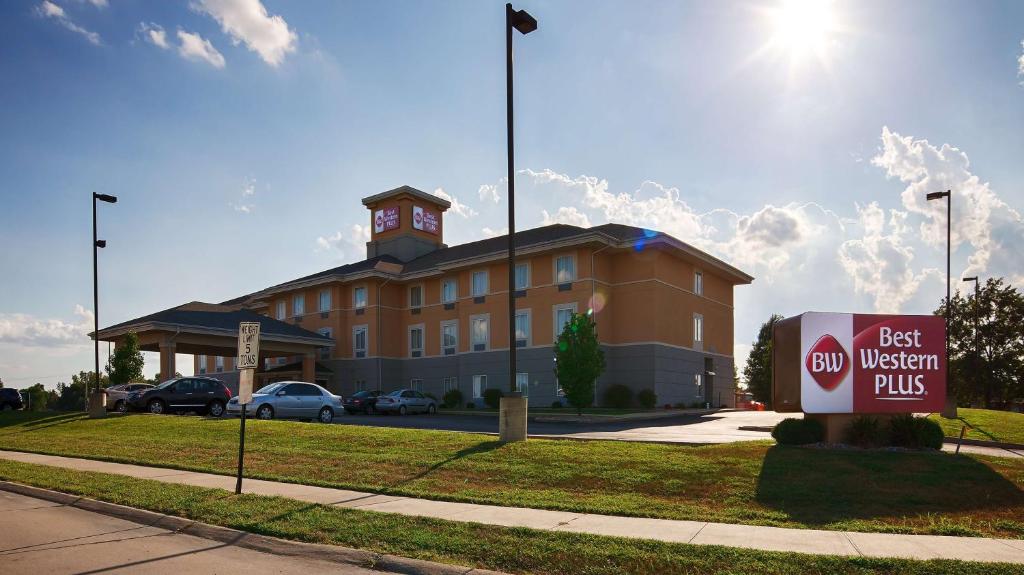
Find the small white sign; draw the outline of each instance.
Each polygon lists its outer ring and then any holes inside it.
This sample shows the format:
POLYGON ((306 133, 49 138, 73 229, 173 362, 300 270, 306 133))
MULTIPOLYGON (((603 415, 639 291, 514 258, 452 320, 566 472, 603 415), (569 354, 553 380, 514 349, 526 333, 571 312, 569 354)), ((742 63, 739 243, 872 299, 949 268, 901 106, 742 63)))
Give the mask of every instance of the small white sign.
POLYGON ((259 361, 260 322, 241 322, 239 325, 238 348, 238 354, 236 368, 240 370, 253 369, 257 368, 259 361))
POLYGON ((251 403, 253 390, 254 369, 245 369, 240 372, 238 403, 244 405, 251 403))

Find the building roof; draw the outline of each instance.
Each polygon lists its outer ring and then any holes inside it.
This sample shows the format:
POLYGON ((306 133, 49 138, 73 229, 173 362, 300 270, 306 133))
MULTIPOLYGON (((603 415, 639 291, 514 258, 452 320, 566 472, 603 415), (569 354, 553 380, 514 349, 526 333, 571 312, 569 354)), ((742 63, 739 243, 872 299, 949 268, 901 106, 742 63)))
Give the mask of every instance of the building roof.
POLYGON ((446 209, 450 208, 451 202, 439 196, 422 191, 407 185, 406 185, 361 199, 364 206, 371 206, 391 197, 403 194, 408 194, 446 209))

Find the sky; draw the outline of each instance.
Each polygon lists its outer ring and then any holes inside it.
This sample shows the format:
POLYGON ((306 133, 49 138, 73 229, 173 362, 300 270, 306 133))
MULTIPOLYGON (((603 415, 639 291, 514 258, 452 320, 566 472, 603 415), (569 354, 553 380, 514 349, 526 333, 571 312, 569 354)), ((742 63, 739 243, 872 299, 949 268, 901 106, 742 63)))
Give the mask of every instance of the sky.
MULTIPOLYGON (((217 302, 364 257, 368 219, 359 199, 404 184, 450 198, 445 240, 452 245, 503 233, 506 218, 504 3, 478 0, 433 2, 230 0, 13 0, 0 3, 0 330, 0 375, 6 386, 52 385, 92 366, 91 199, 91 192, 117 195, 117 205, 101 205, 100 325, 108 325, 194 300, 217 302)), ((926 192, 953 190, 953 288, 965 274, 1024 282, 1024 2, 852 1, 623 2, 526 0, 516 4, 538 18, 539 30, 516 38, 516 204, 518 225, 623 223, 663 231, 714 254, 757 278, 735 290, 735 354, 741 366, 760 326, 773 312, 788 316, 810 311, 931 313, 945 291, 945 204, 925 201, 926 192)), ((147 377, 159 370, 156 354, 147 354, 147 377)), ((180 356, 178 366, 187 374, 192 362, 180 356)))

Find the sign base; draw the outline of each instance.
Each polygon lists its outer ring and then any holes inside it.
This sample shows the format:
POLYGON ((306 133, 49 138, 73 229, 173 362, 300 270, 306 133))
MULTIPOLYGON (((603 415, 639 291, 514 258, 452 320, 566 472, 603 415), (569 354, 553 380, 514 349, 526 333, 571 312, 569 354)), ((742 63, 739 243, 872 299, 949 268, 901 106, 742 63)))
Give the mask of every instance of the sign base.
POLYGON ((499 438, 501 442, 525 441, 527 437, 527 398, 522 396, 505 396, 500 399, 499 418, 499 438))
POLYGON ((864 416, 873 418, 878 420, 882 425, 887 426, 889 421, 894 417, 903 414, 896 414, 879 413, 875 414, 804 414, 805 419, 818 421, 823 427, 825 431, 824 438, 824 442, 831 444, 846 442, 846 433, 851 424, 856 418, 864 416))

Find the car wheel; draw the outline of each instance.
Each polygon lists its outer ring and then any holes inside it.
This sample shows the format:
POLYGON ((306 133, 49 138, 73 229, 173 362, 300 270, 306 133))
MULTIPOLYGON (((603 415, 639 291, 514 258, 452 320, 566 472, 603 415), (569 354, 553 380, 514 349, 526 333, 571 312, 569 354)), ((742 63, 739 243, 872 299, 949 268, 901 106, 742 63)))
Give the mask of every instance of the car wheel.
POLYGON ((213 400, 209 405, 207 409, 208 414, 213 417, 220 417, 224 414, 225 408, 223 402, 217 400, 213 400))
POLYGON ((274 411, 272 406, 264 404, 259 407, 256 413, 258 419, 268 420, 273 419, 274 415, 274 411))
POLYGON ((150 401, 148 405, 148 411, 153 414, 161 414, 165 413, 166 409, 166 405, 161 399, 155 399, 150 401))
POLYGON ((332 409, 328 407, 323 407, 319 413, 318 420, 322 423, 328 424, 333 421, 334 413, 332 409))
POLYGON ((436 407, 435 405, 431 403, 428 407, 427 412, 430 416, 436 414, 436 407))
POLYGON ((407 414, 407 409, 405 405, 401 405, 399 408, 398 413, 403 416, 407 414))
POLYGON ((124 400, 118 400, 114 406, 114 410, 120 413, 127 413, 127 406, 124 400))

